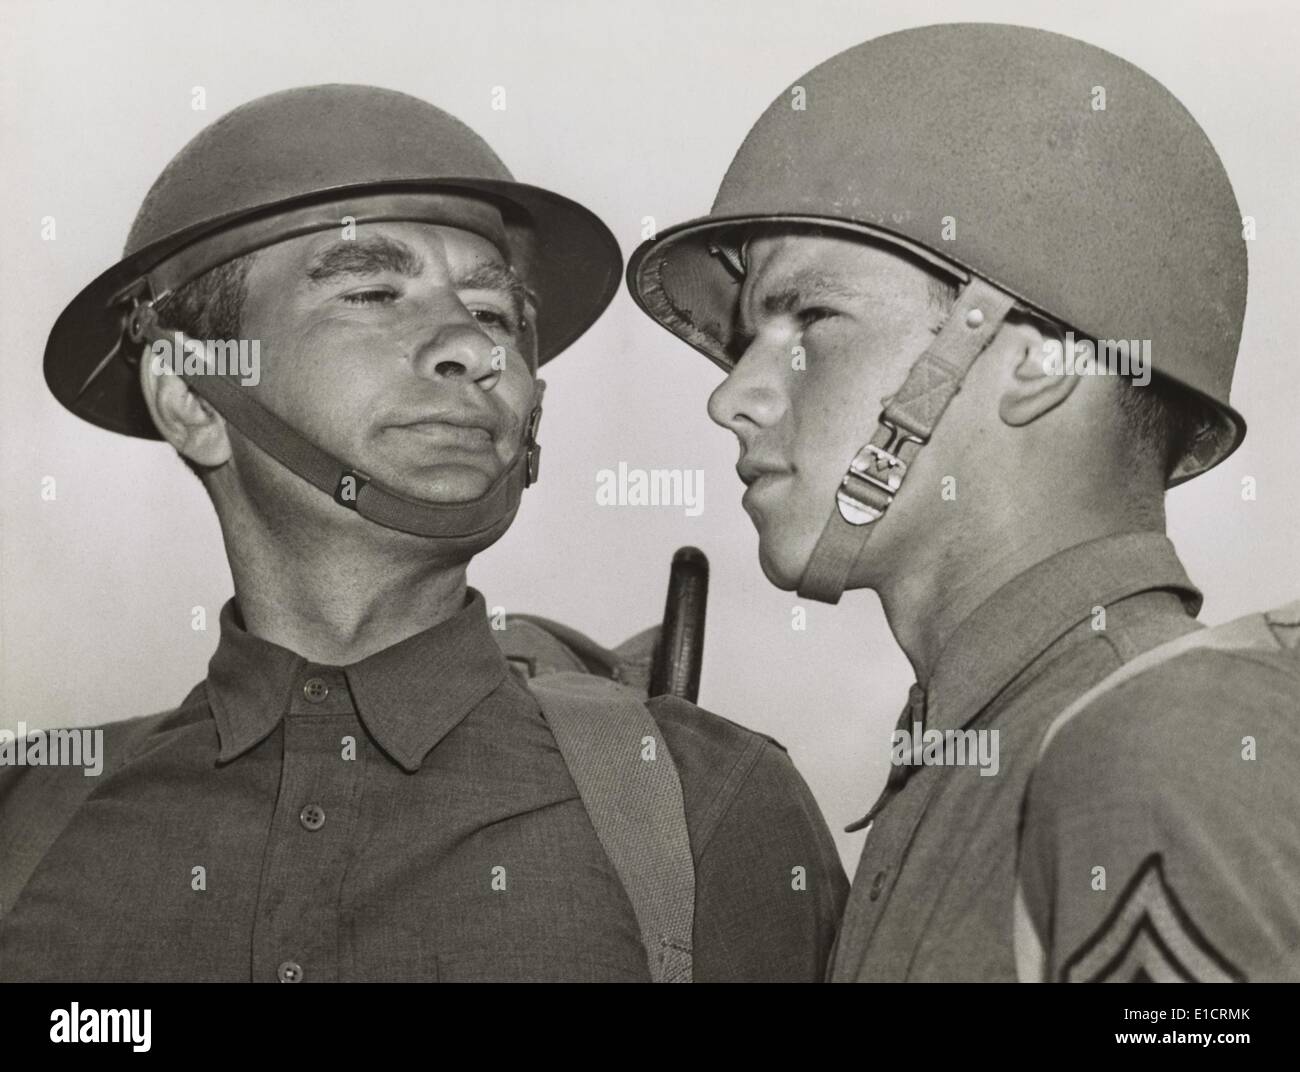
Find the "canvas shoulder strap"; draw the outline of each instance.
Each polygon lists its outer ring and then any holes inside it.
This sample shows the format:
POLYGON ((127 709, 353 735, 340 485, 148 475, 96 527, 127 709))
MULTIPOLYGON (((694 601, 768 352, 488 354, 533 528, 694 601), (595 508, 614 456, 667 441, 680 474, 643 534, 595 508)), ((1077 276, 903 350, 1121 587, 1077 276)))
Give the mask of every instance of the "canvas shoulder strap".
POLYGON ((558 672, 539 676, 528 682, 539 702, 602 845, 617 872, 636 914, 654 982, 690 982, 692 978, 692 941, 695 901, 695 875, 679 775, 660 729, 643 701, 631 690, 615 682, 582 672, 558 672))
POLYGON ((103 732, 102 752, 103 768, 97 776, 87 776, 78 768, 35 767, 24 769, 8 791, 0 784, 0 801, 6 821, 0 823, 0 918, 8 913, 53 845, 97 786, 128 761, 134 751, 172 712, 165 711, 136 719, 80 729, 103 732))
MULTIPOLYGON (((1295 646, 1300 635, 1300 599, 1269 612, 1252 614, 1218 626, 1197 630, 1160 645, 1127 662, 1073 701, 1050 724, 1041 742, 1035 761, 1040 762, 1051 742, 1063 727, 1105 694, 1145 672, 1192 650, 1202 649, 1231 650, 1251 649, 1274 650, 1295 646)), ((1013 911, 1013 932, 1017 977, 1022 982, 1045 981, 1047 970, 1046 953, 1026 903, 1020 874, 1018 853, 1016 890, 1013 911)))

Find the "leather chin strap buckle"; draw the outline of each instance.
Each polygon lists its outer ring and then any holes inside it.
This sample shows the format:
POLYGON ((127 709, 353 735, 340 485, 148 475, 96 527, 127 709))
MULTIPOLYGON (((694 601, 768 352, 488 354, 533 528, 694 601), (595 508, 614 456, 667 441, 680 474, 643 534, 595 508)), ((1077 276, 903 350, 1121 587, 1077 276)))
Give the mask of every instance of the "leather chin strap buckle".
POLYGON ((536 405, 530 413, 524 433, 525 469, 524 488, 529 487, 536 483, 539 475, 541 447, 537 440, 537 433, 542 412, 541 405, 536 405))
POLYGON ((131 307, 122 311, 121 329, 113 346, 97 364, 83 381, 75 396, 78 400, 108 367, 118 360, 133 368, 137 367, 142 356, 140 348, 150 336, 149 332, 156 329, 156 320, 153 308, 155 300, 148 279, 143 278, 136 281, 115 296, 110 302, 110 307, 123 306, 130 300, 131 307))
POLYGON ((960 386, 972 363, 991 341, 1015 303, 1011 296, 977 277, 972 277, 961 292, 936 338, 914 363, 900 389, 887 401, 875 435, 854 457, 836 493, 836 503, 812 553, 798 587, 799 596, 833 604, 838 602, 875 523, 884 515, 896 497, 918 452, 932 437, 935 425, 960 386))
POLYGON ((925 444, 923 439, 902 430, 882 418, 881 427, 889 431, 889 440, 883 447, 868 442, 853 459, 837 493, 837 508, 844 521, 853 526, 864 526, 878 520, 885 512, 900 488, 908 468, 907 462, 897 453, 902 443, 925 444))

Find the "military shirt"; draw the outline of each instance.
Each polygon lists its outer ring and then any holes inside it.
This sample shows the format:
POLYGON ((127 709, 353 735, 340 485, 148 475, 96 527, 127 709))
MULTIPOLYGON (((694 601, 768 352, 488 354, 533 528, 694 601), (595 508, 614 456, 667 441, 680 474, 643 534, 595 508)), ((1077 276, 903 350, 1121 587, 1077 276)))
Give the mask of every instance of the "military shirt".
MULTIPOLYGON (((315 981, 641 981, 650 978, 633 908, 599 842, 538 704, 495 644, 481 595, 471 589, 464 610, 433 627, 346 668, 319 665, 246 632, 233 599, 222 611, 220 641, 205 679, 174 712, 106 727, 107 766, 78 807, 64 803, 84 773, 75 767, 0 766, 0 863, 29 837, 44 837, 49 846, 9 903, 0 903, 0 980, 315 981)), ((656 698, 649 705, 679 771, 696 871, 695 978, 700 981, 821 979, 848 885, 818 807, 784 751, 772 741, 678 699, 656 698)))
POLYGON ((1192 650, 1103 694, 1054 736, 1038 759, 1048 726, 1071 702, 1141 652, 1196 629, 1200 599, 1164 535, 1132 533, 1089 541, 1050 557, 1002 587, 960 625, 940 655, 926 689, 914 687, 898 728, 922 726, 955 741, 954 730, 998 733, 997 764, 962 761, 960 750, 932 750, 928 766, 904 747, 884 793, 863 822, 870 826, 831 966, 833 980, 1016 980, 1013 928, 1018 870, 1028 917, 1042 940, 1048 980, 1279 979, 1300 977, 1300 660, 1294 652, 1192 650))

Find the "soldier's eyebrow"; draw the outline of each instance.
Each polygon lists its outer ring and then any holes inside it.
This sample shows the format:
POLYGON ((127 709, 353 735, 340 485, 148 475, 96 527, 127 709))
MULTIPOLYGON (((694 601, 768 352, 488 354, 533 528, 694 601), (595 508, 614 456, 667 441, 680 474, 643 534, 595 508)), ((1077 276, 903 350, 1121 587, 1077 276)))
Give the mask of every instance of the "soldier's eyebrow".
POLYGON ((352 240, 340 240, 317 253, 308 265, 307 278, 314 286, 322 286, 348 276, 368 276, 388 271, 406 277, 416 277, 424 270, 424 263, 419 254, 404 242, 380 235, 352 240))
MULTIPOLYGON (((774 283, 762 287, 765 291, 759 303, 763 315, 770 317, 790 314, 821 300, 836 299, 853 301, 864 297, 863 291, 839 277, 814 268, 804 268, 777 279, 774 283)), ((737 331, 742 338, 752 338, 753 326, 748 315, 748 308, 753 298, 748 302, 740 301, 737 312, 737 331)))
POLYGON ((516 316, 522 318, 526 315, 534 319, 541 304, 536 294, 524 284, 512 267, 491 261, 485 261, 454 275, 452 282, 457 290, 481 290, 496 291, 506 294, 512 302, 516 316))

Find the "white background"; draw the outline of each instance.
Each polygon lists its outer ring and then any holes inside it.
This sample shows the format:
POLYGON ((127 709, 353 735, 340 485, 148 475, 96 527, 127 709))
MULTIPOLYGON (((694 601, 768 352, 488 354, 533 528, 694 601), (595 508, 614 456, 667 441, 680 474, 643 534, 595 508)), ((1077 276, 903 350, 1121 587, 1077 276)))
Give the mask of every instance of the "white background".
MULTIPOLYGON (((106 433, 71 418, 46 392, 39 369, 46 333, 66 301, 116 259, 141 198, 168 159, 199 129, 242 101, 289 86, 334 81, 369 83, 406 91, 448 109, 483 134, 520 179, 568 193, 601 214, 630 253, 646 215, 664 226, 705 212, 734 150, 766 104, 812 66, 854 43, 900 28, 940 21, 1010 21, 1074 35, 1123 56, 1162 80, 1199 120, 1224 159, 1244 213, 1256 217, 1249 301, 1234 400, 1252 425, 1245 446, 1221 468, 1170 495, 1170 534, 1207 599, 1202 618, 1211 623, 1300 596, 1295 537, 1300 528, 1300 430, 1294 333, 1300 215, 1297 210, 1297 19, 1287 3, 974 3, 430 2, 0 3, 1 200, 9 221, 0 253, 0 726, 33 728, 110 721, 173 706, 201 676, 216 639, 216 611, 232 590, 217 526, 204 493, 167 447, 106 433), (191 630, 192 607, 207 607, 209 632, 191 630), (1258 501, 1241 501, 1242 477, 1257 479, 1258 501), (57 241, 41 241, 42 217, 56 217, 57 241), (191 110, 192 87, 205 87, 207 111, 191 110), (56 501, 40 498, 44 476, 57 479, 56 501), (494 86, 506 87, 506 111, 491 109, 494 86)), ((624 292, 581 343, 548 367, 542 485, 528 493, 516 527, 470 571, 489 603, 559 618, 612 645, 660 616, 672 550, 691 542, 709 554, 712 578, 702 704, 783 741, 810 783, 850 865, 861 837, 838 832, 870 805, 886 774, 888 735, 912 679, 871 594, 849 595, 837 609, 809 603, 807 631, 791 631, 793 596, 768 587, 755 563, 756 537, 740 506, 734 439, 707 421, 703 403, 721 373, 641 315, 624 292), (618 464, 704 470, 705 512, 595 506, 595 471, 618 464)))

